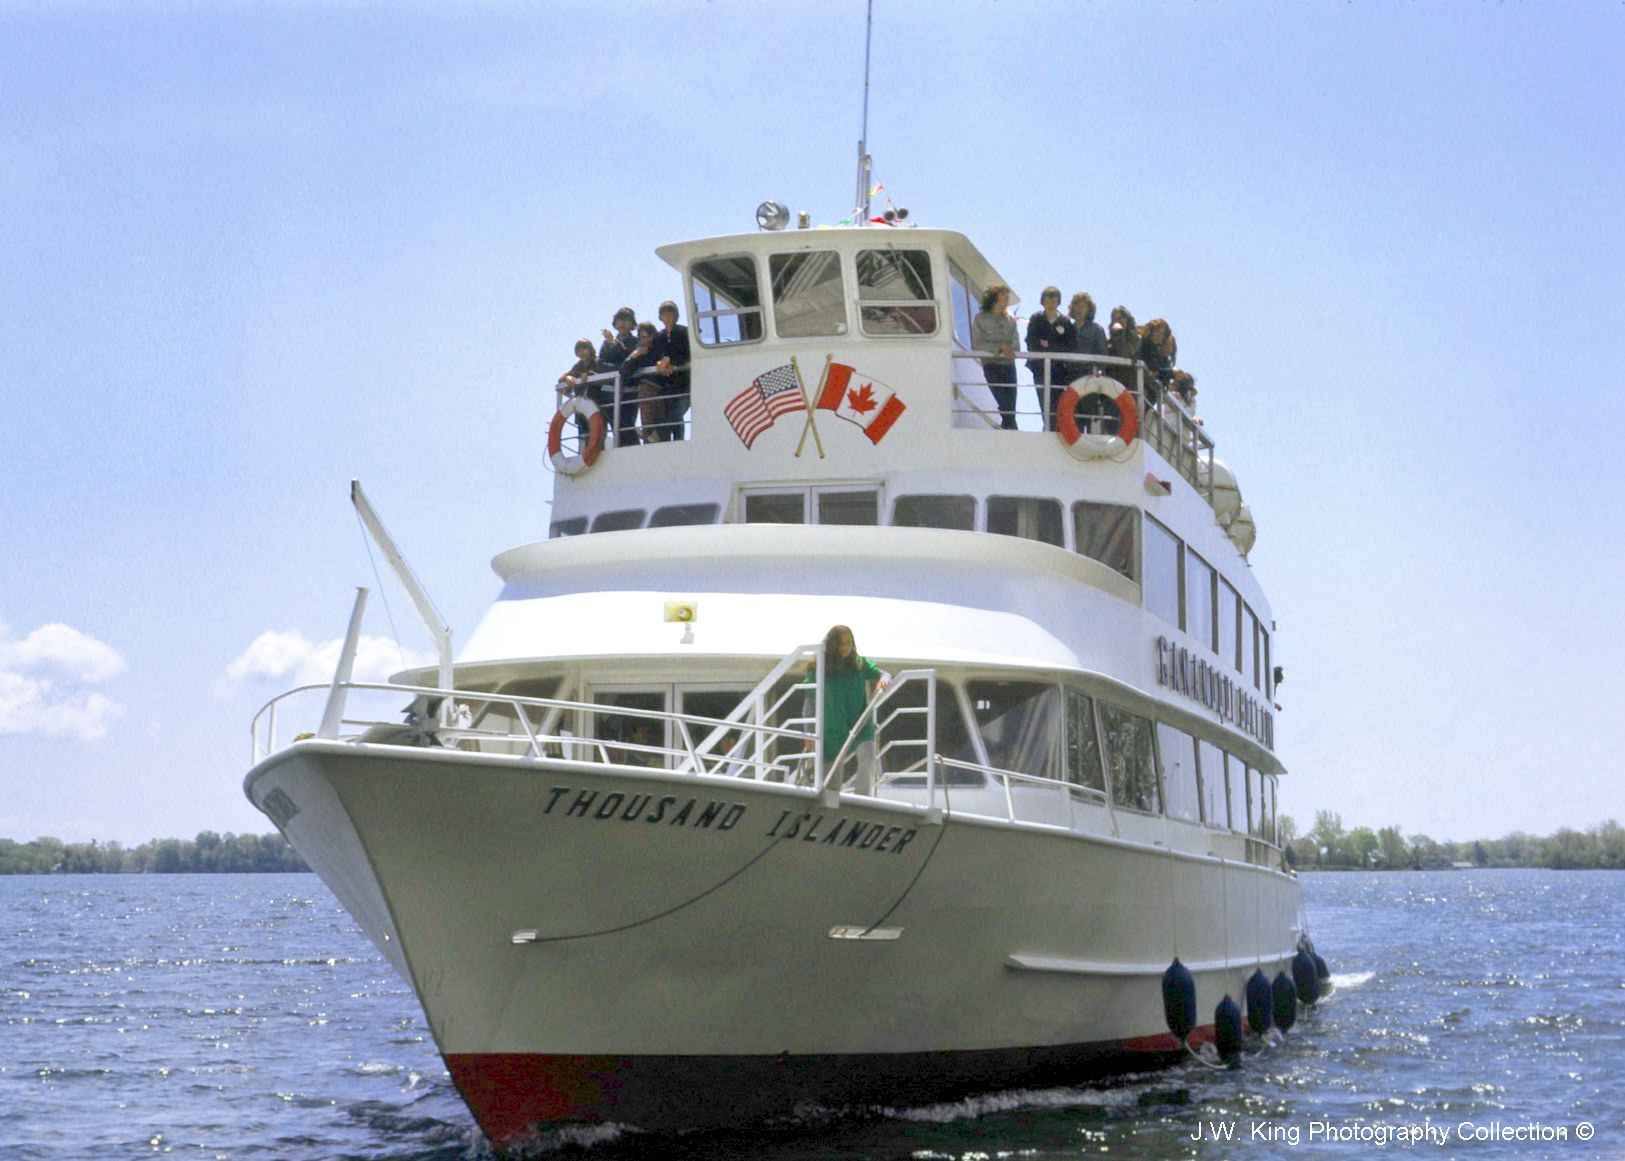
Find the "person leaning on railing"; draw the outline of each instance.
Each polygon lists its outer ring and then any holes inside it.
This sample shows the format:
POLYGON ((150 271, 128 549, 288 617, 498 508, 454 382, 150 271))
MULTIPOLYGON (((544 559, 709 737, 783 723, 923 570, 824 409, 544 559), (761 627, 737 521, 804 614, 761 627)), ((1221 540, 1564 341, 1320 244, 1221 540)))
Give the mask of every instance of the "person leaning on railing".
MULTIPOLYGON (((667 300, 657 310, 663 328, 656 334, 655 347, 662 373, 668 377, 665 396, 658 421, 660 425, 658 438, 666 440, 680 440, 684 439, 683 418, 689 408, 691 351, 688 328, 678 323, 679 310, 675 302, 667 300)), ((645 417, 646 430, 649 423, 645 417)))
MULTIPOLYGON (((577 341, 574 347, 576 362, 557 381, 569 390, 571 394, 589 398, 601 411, 605 408, 601 384, 590 383, 589 379, 598 372, 598 362, 596 352, 590 340, 584 338, 577 341)), ((583 440, 587 437, 589 422, 586 417, 578 413, 573 419, 583 440)))
MULTIPOLYGON (((891 677, 872 661, 857 654, 852 630, 844 625, 835 625, 828 631, 823 641, 821 662, 824 691, 823 728, 820 744, 826 775, 868 706, 871 682, 876 692, 886 689, 891 677)), ((870 795, 874 792, 876 768, 875 725, 869 720, 856 734, 852 751, 856 768, 854 789, 856 793, 870 795)), ((815 692, 808 692, 803 716, 814 717, 815 692)), ((804 680, 810 684, 815 679, 815 669, 810 663, 804 680)))
POLYGON ((983 361, 985 377, 996 403, 1004 430, 1016 430, 1016 369, 1014 359, 1018 341, 1015 320, 1007 313, 1012 293, 1008 286, 996 284, 984 291, 981 302, 981 310, 972 321, 972 345, 974 350, 991 356, 983 361))
MULTIPOLYGON (((1056 286, 1048 286, 1041 293, 1042 310, 1029 319, 1025 340, 1027 351, 1049 354, 1069 353, 1075 351, 1076 334, 1071 320, 1060 311, 1061 293, 1056 286)), ((1055 408, 1068 380, 1060 378, 1066 367, 1054 360, 1033 359, 1028 361, 1028 369, 1033 374, 1036 393, 1046 430, 1054 430, 1056 425, 1055 408), (1050 385, 1047 390, 1044 385, 1047 381, 1050 385)))
MULTIPOLYGON (((619 373, 624 362, 637 346, 636 328, 638 323, 633 308, 624 306, 616 311, 612 319, 614 330, 602 329, 604 339, 598 354, 601 371, 619 373)), ((634 430, 637 421, 638 405, 635 389, 622 386, 618 408, 612 405, 606 419, 616 433, 618 443, 620 433, 634 430)), ((605 389, 605 394, 612 397, 615 393, 613 383, 605 389)))

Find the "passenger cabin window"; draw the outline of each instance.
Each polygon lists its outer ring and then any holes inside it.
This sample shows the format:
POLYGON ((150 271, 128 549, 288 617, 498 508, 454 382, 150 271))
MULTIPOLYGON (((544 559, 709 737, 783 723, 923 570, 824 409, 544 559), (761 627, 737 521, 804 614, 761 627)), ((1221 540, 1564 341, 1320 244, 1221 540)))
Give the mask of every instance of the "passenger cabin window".
POLYGON ((1062 709, 1059 688, 1043 682, 971 681, 967 688, 991 767, 1054 779, 1055 742, 1060 730, 1062 709))
POLYGON ((973 319, 980 308, 981 291, 957 265, 950 262, 949 266, 954 338, 957 345, 966 350, 972 349, 971 325, 973 319))
POLYGON ((1181 590, 1182 558, 1180 541, 1157 521, 1147 515, 1144 522, 1143 551, 1143 597, 1145 607, 1172 625, 1183 628, 1181 590))
POLYGON ((1224 757, 1229 813, 1229 825, 1231 830, 1244 834, 1248 832, 1248 805, 1245 770, 1245 766, 1239 759, 1226 753, 1224 757))
POLYGON ((769 261, 774 307, 776 333, 781 337, 788 338, 845 334, 847 330, 846 317, 846 295, 838 251, 822 250, 800 253, 771 255, 769 261))
POLYGON ((1066 706, 1066 779, 1072 783, 1102 792, 1106 790, 1102 757, 1097 733, 1092 699, 1078 690, 1069 687, 1064 690, 1066 706))
POLYGON ((761 340, 764 332, 760 293, 755 260, 750 254, 705 259, 694 263, 691 270, 693 333, 702 345, 714 346, 761 340))
POLYGON ((1273 670, 1271 665, 1270 636, 1268 630, 1261 628, 1262 646, 1262 665, 1263 691, 1267 697, 1273 697, 1273 670))
POLYGON ((1229 824, 1227 791, 1225 773, 1225 756, 1222 750, 1211 743, 1203 740, 1197 740, 1198 775, 1201 791, 1203 821, 1212 827, 1226 828, 1229 824))
POLYGON ((637 529, 642 527, 646 513, 644 509, 613 510, 598 514, 592 521, 591 532, 595 533, 637 529))
POLYGON ((864 334, 880 336, 935 334, 937 328, 937 305, 934 296, 930 257, 927 251, 889 248, 859 251, 856 258, 859 292, 861 326, 864 334))
POLYGON ((587 533, 588 523, 587 517, 582 516, 562 519, 554 521, 550 524, 549 533, 549 538, 555 538, 581 535, 587 533))
POLYGON ((649 528, 694 525, 716 524, 720 505, 713 503, 707 504, 686 504, 665 506, 655 510, 649 521, 649 528))
POLYGON ((1249 606, 1246 610, 1246 627, 1243 640, 1244 656, 1249 662, 1249 666, 1243 668, 1243 674, 1250 673, 1251 681, 1255 688, 1261 689, 1261 630, 1257 617, 1249 606))
POLYGON ((815 523, 829 525, 876 525, 879 518, 879 494, 874 488, 847 488, 784 489, 744 493, 744 522, 794 524, 815 523))
POLYGON ((1205 648, 1217 651, 1215 607, 1216 603, 1215 570, 1187 546, 1186 551, 1186 631, 1205 648))
POLYGON ((1157 777, 1153 726, 1151 720, 1104 703, 1100 707, 1113 803, 1126 808, 1153 813, 1161 810, 1159 781, 1157 777))
POLYGON ((1136 509, 1132 507, 1089 502, 1078 502, 1073 505, 1074 545, 1079 553, 1107 565, 1131 580, 1135 579, 1135 549, 1136 509))
POLYGON ((1249 807, 1249 834, 1256 838, 1262 838, 1264 834, 1265 805, 1263 795, 1262 778, 1259 771, 1249 767, 1247 771, 1247 780, 1249 807))
POLYGON ((856 525, 873 526, 879 523, 878 494, 872 490, 852 491, 831 491, 815 489, 813 493, 816 511, 816 523, 827 525, 856 525))
POLYGON ((969 531, 975 528, 976 502, 972 496, 947 495, 914 495, 898 497, 895 502, 892 521, 895 526, 924 527, 969 531))
POLYGON ((1057 546, 1063 546, 1063 523, 1062 508, 1059 500, 1027 497, 991 496, 987 502, 987 532, 1031 539, 1057 546))
POLYGON ((1158 723, 1157 731, 1167 813, 1171 817, 1193 822, 1199 821, 1201 814, 1201 802, 1194 739, 1188 734, 1164 723, 1158 723))
POLYGON ((1234 587, 1221 577, 1219 595, 1218 653, 1222 661, 1239 671, 1241 667, 1240 652, 1242 613, 1242 601, 1234 587))

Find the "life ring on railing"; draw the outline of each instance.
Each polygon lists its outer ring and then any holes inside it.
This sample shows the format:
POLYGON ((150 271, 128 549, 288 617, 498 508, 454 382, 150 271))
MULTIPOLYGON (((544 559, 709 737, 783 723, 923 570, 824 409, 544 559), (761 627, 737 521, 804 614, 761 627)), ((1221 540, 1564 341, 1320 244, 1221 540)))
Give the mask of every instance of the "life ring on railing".
POLYGON ((592 466, 603 449, 605 442, 605 421, 597 404, 587 397, 578 395, 564 399, 552 420, 548 431, 547 448, 550 461, 556 471, 567 476, 575 476, 592 466), (563 432, 566 421, 577 414, 587 417, 588 429, 585 443, 578 453, 566 455, 562 449, 563 432))
POLYGON ((1091 374, 1068 385, 1057 403, 1057 432, 1069 452, 1079 459, 1094 459, 1112 455, 1126 449, 1136 438, 1139 420, 1137 407, 1132 393, 1117 380, 1098 374, 1091 374), (1118 432, 1112 436, 1079 430, 1076 412, 1079 404, 1090 395, 1101 395, 1115 404, 1119 419, 1118 432))

